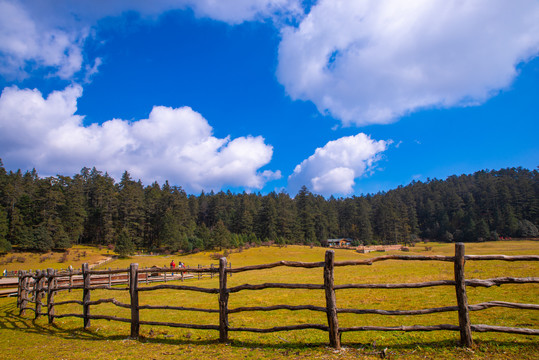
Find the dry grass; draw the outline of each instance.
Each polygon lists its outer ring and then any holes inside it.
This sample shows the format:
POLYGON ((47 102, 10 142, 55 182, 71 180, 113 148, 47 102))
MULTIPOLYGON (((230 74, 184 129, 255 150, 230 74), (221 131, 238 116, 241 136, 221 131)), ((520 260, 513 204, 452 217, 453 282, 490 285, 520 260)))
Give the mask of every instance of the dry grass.
MULTIPOLYGON (((538 337, 492 333, 474 333, 475 348, 466 350, 458 347, 459 332, 368 332, 344 333, 342 338, 344 349, 338 352, 327 347, 328 337, 326 332, 311 330, 265 334, 230 332, 230 344, 218 344, 218 332, 141 326, 141 341, 128 340, 129 324, 94 320, 89 331, 83 331, 81 318, 58 319, 52 327, 42 318, 32 322, 30 316, 18 317, 14 299, 0 299, 0 338, 4 339, 1 346, 0 358, 10 358, 151 359, 193 358, 204 359, 242 358, 247 359, 306 358, 337 359, 380 358, 379 351, 387 347, 390 358, 444 358, 539 359, 538 337)), ((337 290, 337 304, 338 308, 393 309, 412 309, 456 305, 454 289, 449 286, 423 289, 379 290, 337 290)), ((339 267, 335 273, 336 283, 393 283, 453 279, 452 263, 426 262, 385 261, 369 266, 339 267)), ((284 304, 296 305, 309 304, 324 306, 324 293, 318 290, 267 290, 236 292, 230 295, 229 307, 284 304)), ((254 248, 228 256, 234 267, 285 260, 308 261, 323 261, 325 249, 296 246, 254 248)), ((326 314, 310 311, 247 312, 229 315, 230 327, 266 327, 306 323, 326 323, 326 314)), ((228 286, 269 282, 306 283, 322 283, 322 269, 279 268, 235 274, 228 281, 228 286)), ((420 316, 390 316, 339 314, 340 326, 365 325, 399 325, 458 324, 456 312, 420 316)), ((469 261, 466 266, 466 278, 487 278, 501 276, 538 276, 539 264, 530 262, 469 261)), ((539 304, 539 291, 537 285, 504 285, 488 289, 468 289, 469 304, 497 300, 539 304)), ((140 304, 160 304, 218 309, 217 295, 167 290, 140 293, 140 304)), ((538 328, 539 323, 538 311, 502 309, 491 309, 470 314, 472 323, 538 328)), ((466 254, 539 254, 539 243, 531 241, 467 244, 466 254)), ((218 314, 154 310, 141 310, 141 320, 147 320, 218 325, 218 314)), ((138 262, 140 267, 168 264, 172 259, 193 266, 214 263, 209 252, 186 256, 137 257, 118 261, 106 266, 125 268, 132 262, 138 262)), ((429 243, 433 250, 426 252, 422 243, 412 248, 410 254, 432 254, 453 255, 454 247, 450 244, 429 243)), ((129 310, 106 304, 92 307, 92 313, 112 315, 129 318, 129 310)), ((336 250, 336 260, 365 259, 380 255, 380 253, 361 254, 348 250, 336 250)), ((91 299, 116 297, 121 302, 129 303, 127 292, 94 291, 91 299)), ((188 281, 189 285, 214 288, 218 286, 218 278, 188 281)), ((82 312, 79 305, 67 305, 57 308, 57 313, 82 312)), ((58 299, 82 299, 82 293, 76 291, 59 295, 58 299)))
POLYGON ((5 269, 9 271, 30 270, 53 268, 54 269, 66 269, 70 264, 74 268, 80 268, 84 262, 92 264, 115 254, 105 248, 101 249, 94 247, 77 245, 69 249, 65 252, 49 252, 45 253, 25 252, 9 253, 0 255, 0 266, 1 270, 5 269), (24 262, 16 260, 18 258, 24 258, 24 262))

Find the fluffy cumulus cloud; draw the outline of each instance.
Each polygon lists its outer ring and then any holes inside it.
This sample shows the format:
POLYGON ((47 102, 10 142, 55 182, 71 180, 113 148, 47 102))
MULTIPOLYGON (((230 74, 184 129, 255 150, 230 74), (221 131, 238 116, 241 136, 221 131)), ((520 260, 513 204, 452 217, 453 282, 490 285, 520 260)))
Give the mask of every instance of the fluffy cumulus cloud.
POLYGON ((320 0, 298 26, 283 29, 279 53, 278 77, 293 98, 313 101, 319 109, 341 119, 345 125, 352 124, 360 125, 391 122, 403 115, 421 108, 436 106, 443 107, 468 105, 483 102, 497 91, 508 86, 517 74, 516 66, 539 54, 539 2, 535 0, 476 0, 472 1, 446 0, 360 0, 356 1, 334 0, 320 0))
POLYGON ((65 79, 70 79, 81 71, 81 79, 88 78, 88 72, 95 72, 99 64, 94 63, 95 59, 84 59, 83 48, 85 40, 92 33, 91 29, 99 19, 109 16, 117 16, 129 11, 137 12, 144 17, 156 17, 166 11, 192 9, 197 16, 210 18, 232 24, 237 24, 246 21, 285 17, 287 18, 300 16, 303 12, 298 0, 151 0, 95 0, 89 1, 67 0, 0 0, 0 74, 12 78, 23 78, 29 75, 34 69, 45 68, 49 74, 65 79))
POLYGON ((0 98, 0 149, 4 162, 12 167, 29 168, 35 167, 43 175, 62 173, 72 174, 78 172, 82 166, 95 166, 100 170, 107 171, 117 179, 125 169, 131 172, 134 178, 140 178, 145 182, 169 180, 184 187, 190 191, 197 192, 203 189, 219 189, 225 186, 238 186, 254 189, 261 189, 267 181, 281 177, 280 173, 267 170, 259 173, 259 169, 271 161, 273 150, 261 137, 217 138, 212 135, 212 128, 202 116, 188 107, 176 108, 157 106, 153 108, 148 118, 132 122, 116 119, 86 127, 82 123, 83 117, 75 114, 77 107, 77 99, 83 94, 80 86, 71 86, 62 91, 55 91, 45 98, 39 91, 10 87, 4 89, 0 98))
POLYGON ((302 185, 306 185, 311 191, 324 195, 338 194, 345 195, 354 192, 355 179, 362 176, 374 168, 375 164, 381 157, 381 153, 385 151, 392 142, 383 140, 377 141, 372 139, 362 132, 354 136, 343 137, 337 140, 328 142, 324 147, 316 149, 315 153, 296 167, 293 173, 288 179, 290 193, 296 193, 302 185))

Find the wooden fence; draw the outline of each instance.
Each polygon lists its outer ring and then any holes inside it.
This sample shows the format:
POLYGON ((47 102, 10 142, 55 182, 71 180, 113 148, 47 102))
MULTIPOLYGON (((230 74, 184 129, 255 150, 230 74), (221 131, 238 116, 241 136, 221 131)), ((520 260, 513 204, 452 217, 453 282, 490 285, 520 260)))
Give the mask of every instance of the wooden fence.
POLYGON ((324 262, 309 262, 282 261, 274 263, 233 268, 227 268, 227 258, 220 258, 219 267, 182 269, 159 268, 157 272, 182 273, 188 271, 192 273, 219 275, 219 288, 203 288, 194 286, 167 284, 139 287, 139 283, 157 269, 139 269, 137 264, 131 264, 129 269, 113 270, 90 270, 85 263, 82 269, 83 282, 79 285, 58 286, 57 281, 60 276, 50 269, 31 274, 23 273, 19 275, 18 305, 22 316, 26 310, 33 310, 36 318, 42 315, 48 316, 49 323, 53 323, 55 318, 72 317, 82 318, 86 329, 92 320, 103 319, 131 323, 131 338, 138 338, 141 325, 164 326, 183 328, 212 330, 219 331, 219 341, 226 342, 229 338, 228 332, 239 331, 266 333, 291 330, 316 329, 329 332, 329 345, 338 349, 341 345, 340 335, 345 332, 360 331, 426 331, 447 330, 460 332, 461 345, 469 347, 473 344, 471 331, 484 332, 499 332, 532 335, 539 335, 539 329, 519 328, 474 324, 470 323, 469 312, 495 307, 539 310, 539 305, 492 301, 471 305, 467 302, 466 287, 487 287, 509 284, 539 283, 539 277, 527 277, 523 278, 503 277, 488 279, 465 279, 464 272, 465 261, 484 261, 491 260, 514 261, 539 261, 539 255, 519 256, 491 255, 464 255, 464 244, 459 243, 455 245, 455 256, 387 255, 364 260, 335 261, 333 249, 326 251, 324 262), (433 287, 436 286, 455 286, 457 306, 410 310, 345 309, 336 306, 336 290, 347 289, 393 289, 433 287), (390 284, 356 284, 334 285, 334 268, 341 266, 371 265, 375 262, 388 260, 433 261, 454 262, 454 279, 414 283, 390 284), (325 290, 326 307, 308 305, 283 305, 228 308, 228 301, 230 294, 248 290, 258 290, 271 288, 286 289, 310 289, 325 290), (265 328, 229 327, 228 315, 248 311, 269 311, 282 309, 291 310, 309 310, 327 313, 327 324, 309 324, 289 325, 265 328), (393 315, 418 315, 444 312, 458 311, 459 325, 446 324, 425 326, 421 325, 388 327, 382 326, 363 326, 339 327, 338 313, 393 315), (274 268, 281 266, 300 268, 323 268, 323 284, 266 283, 253 285, 247 284, 227 288, 227 274, 274 268), (218 309, 189 308, 164 305, 139 305, 139 292, 167 289, 218 294, 218 309), (219 324, 210 324, 204 325, 140 320, 139 312, 146 309, 162 309, 186 311, 195 311, 219 314, 219 324), (131 310, 130 318, 91 314, 90 307, 103 303, 111 303, 131 310), (113 299, 91 300, 91 290, 104 289, 115 291, 128 291, 130 295, 130 304, 125 304, 113 299), (92 276, 112 275, 126 272, 129 277, 129 287, 118 287, 108 284, 92 285, 92 276), (76 300, 56 302, 54 297, 57 291, 82 289, 82 301, 76 300), (82 306, 82 314, 55 314, 55 308, 60 305, 77 303, 82 306), (46 313, 42 310, 46 296, 46 313))

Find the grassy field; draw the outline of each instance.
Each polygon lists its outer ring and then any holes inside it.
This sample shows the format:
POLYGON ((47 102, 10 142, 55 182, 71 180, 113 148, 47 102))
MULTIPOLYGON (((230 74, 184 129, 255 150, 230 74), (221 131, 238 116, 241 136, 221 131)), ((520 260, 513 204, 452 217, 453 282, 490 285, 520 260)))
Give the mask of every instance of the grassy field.
MULTIPOLYGON (((229 332, 229 344, 218 344, 218 331, 209 331, 142 326, 140 340, 129 340, 129 324, 94 319, 89 330, 82 330, 82 320, 77 318, 57 319, 52 327, 44 317, 34 321, 32 312, 19 318, 15 298, 1 298, 0 306, 0 359, 28 358, 101 359, 232 359, 268 359, 287 358, 310 359, 335 359, 380 358, 380 351, 386 348, 390 359, 433 359, 448 358, 471 359, 539 359, 539 337, 494 333, 473 333, 475 344, 471 350, 458 347, 459 332, 356 332, 342 334, 343 349, 338 351, 328 347, 327 332, 311 330, 262 334, 229 332)), ((415 309, 456 305, 455 290, 451 286, 421 289, 377 290, 338 290, 336 294, 338 308, 391 309, 415 309)), ((453 279, 453 263, 406 261, 385 261, 369 266, 338 267, 335 272, 335 284, 356 283, 393 283, 453 279)), ((307 304, 326 306, 323 291, 267 289, 230 294, 229 307, 286 304, 294 305, 307 304)), ((281 247, 259 247, 229 254, 228 259, 233 267, 274 262, 280 260, 323 261, 325 249, 296 246, 281 247)), ((229 315, 230 327, 268 327, 306 323, 327 324, 325 313, 280 310, 268 312, 246 312, 229 315)), ((269 282, 306 283, 323 284, 322 269, 279 268, 235 274, 228 280, 228 286, 269 282)), ((453 312, 418 316, 392 316, 339 314, 340 327, 365 325, 386 326, 409 325, 458 324, 457 314, 453 312)), ((504 276, 539 276, 539 263, 533 262, 469 261, 466 265, 466 277, 483 279, 504 276)), ((504 285, 492 288, 468 288, 469 304, 495 300, 539 304, 539 286, 531 285, 504 285)), ((140 304, 170 305, 218 309, 218 295, 166 290, 140 293, 140 304)), ((471 313, 471 323, 539 328, 538 311, 495 308, 471 313)), ((192 266, 216 264, 207 251, 193 255, 138 256, 109 263, 104 267, 123 268, 136 261, 140 267, 163 266, 173 260, 192 266)), ((466 254, 539 254, 539 241, 514 241, 467 244, 466 254)), ((156 310, 141 310, 141 320, 147 320, 218 325, 218 314, 156 310)), ((429 243, 416 245, 409 254, 430 254, 453 255, 454 246, 450 244, 429 243), (432 251, 424 250, 428 244, 432 251)), ((129 318, 129 310, 105 304, 92 307, 92 314, 114 315, 129 318)), ((114 297, 125 303, 129 303, 127 292, 110 291, 92 291, 92 300, 114 297)), ((335 250, 337 261, 375 257, 381 253, 361 254, 348 250, 335 250)), ((218 278, 190 279, 185 284, 214 288, 218 286, 218 278)), ((79 305, 65 305, 56 309, 57 313, 82 313, 79 305)), ((59 294, 57 300, 82 299, 81 291, 59 294)))

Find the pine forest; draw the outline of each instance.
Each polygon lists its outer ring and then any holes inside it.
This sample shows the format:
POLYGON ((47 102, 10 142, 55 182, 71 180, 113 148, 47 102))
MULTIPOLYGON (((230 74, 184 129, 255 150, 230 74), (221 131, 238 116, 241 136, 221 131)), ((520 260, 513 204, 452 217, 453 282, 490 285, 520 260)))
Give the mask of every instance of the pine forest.
POLYGON ((471 175, 451 176, 444 180, 417 181, 387 192, 342 198, 328 197, 313 194, 305 185, 294 198, 284 192, 262 195, 258 193, 204 192, 198 195, 187 194, 181 187, 155 183, 145 186, 125 172, 119 182, 97 169, 84 168, 74 176, 39 177, 37 172, 6 171, 0 160, 0 252, 15 248, 37 251, 68 248, 74 244, 110 245, 128 254, 140 250, 160 252, 193 252, 218 248, 237 248, 252 243, 325 245, 330 238, 351 238, 354 245, 410 243, 425 239, 447 242, 470 242, 539 236, 539 171, 513 167, 496 171, 480 171, 471 175))

